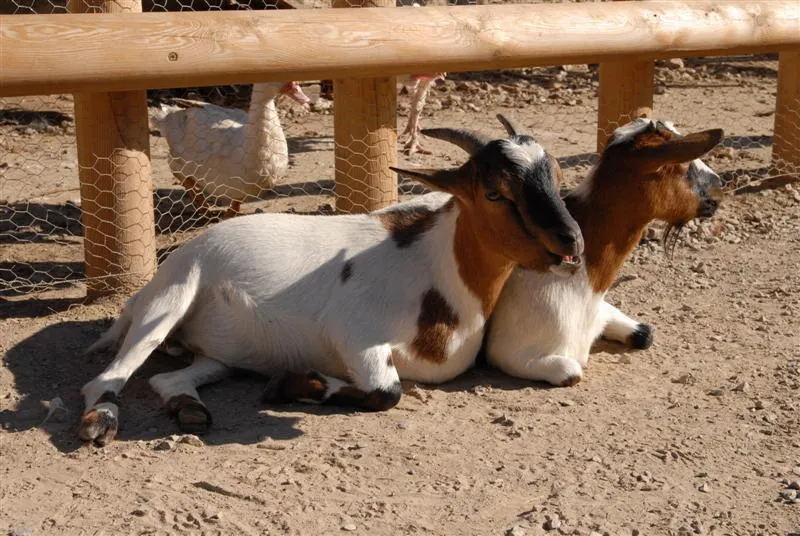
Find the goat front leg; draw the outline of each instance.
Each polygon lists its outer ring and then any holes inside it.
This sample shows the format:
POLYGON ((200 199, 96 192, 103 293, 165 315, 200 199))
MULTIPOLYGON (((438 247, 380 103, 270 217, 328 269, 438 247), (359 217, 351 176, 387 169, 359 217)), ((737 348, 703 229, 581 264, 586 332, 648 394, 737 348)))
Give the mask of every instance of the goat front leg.
POLYGON ((533 358, 529 358, 530 352, 523 351, 513 356, 505 356, 502 360, 490 355, 488 357, 489 363, 514 377, 518 378, 545 382, 555 386, 566 387, 575 385, 581 381, 583 373, 583 368, 579 360, 569 356, 554 354, 533 358))
POLYGON ((602 335, 604 338, 622 343, 633 349, 646 349, 650 347, 653 341, 652 328, 648 325, 632 319, 623 313, 617 308, 610 304, 604 301, 601 307, 601 314, 606 318, 606 323, 602 335))
POLYGON ((228 376, 230 369, 221 362, 205 356, 197 355, 191 365, 182 369, 153 376, 149 381, 152 388, 159 394, 168 410, 177 418, 180 427, 183 432, 201 435, 207 432, 212 422, 211 414, 201 400, 196 389, 200 386, 218 381, 228 376))
POLYGON ((398 404, 402 394, 402 389, 397 371, 392 361, 392 353, 390 345, 384 344, 370 347, 360 352, 349 354, 352 358, 343 358, 350 372, 350 382, 328 376, 313 370, 304 373, 288 372, 272 377, 263 397, 263 401, 276 403, 297 402, 306 402, 336 405, 376 411, 388 410, 398 404))

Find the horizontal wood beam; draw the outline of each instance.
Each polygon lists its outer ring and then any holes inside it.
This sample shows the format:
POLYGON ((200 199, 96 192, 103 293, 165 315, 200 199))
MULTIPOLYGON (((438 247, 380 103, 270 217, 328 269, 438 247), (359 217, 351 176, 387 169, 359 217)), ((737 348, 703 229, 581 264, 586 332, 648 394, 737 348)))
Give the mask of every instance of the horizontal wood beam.
POLYGON ((796 0, 652 1, 642 2, 587 3, 406 8, 322 9, 233 12, 45 15, 0 15, 0 96, 194 86, 272 81, 370 77, 426 72, 481 70, 555 64, 592 63, 635 57, 644 58, 751 53, 800 49, 800 14, 796 0))

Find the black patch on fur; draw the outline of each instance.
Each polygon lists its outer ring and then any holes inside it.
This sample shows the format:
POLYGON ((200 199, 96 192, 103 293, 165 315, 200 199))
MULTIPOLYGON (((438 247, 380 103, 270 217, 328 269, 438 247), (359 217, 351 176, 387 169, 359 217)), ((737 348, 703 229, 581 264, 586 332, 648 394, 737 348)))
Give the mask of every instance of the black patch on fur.
POLYGON ((95 406, 99 404, 106 403, 111 403, 115 405, 120 406, 121 402, 117 394, 111 391, 105 391, 95 403, 95 406))
POLYGON ((653 341, 652 328, 648 325, 643 323, 639 323, 635 331, 630 336, 630 347, 636 349, 647 349, 652 345, 653 341))
POLYGON ((341 278, 341 282, 344 283, 352 276, 353 266, 353 261, 348 261, 343 264, 340 276, 341 278))
POLYGON ((392 408, 398 404, 402 396, 402 387, 400 382, 396 382, 387 390, 377 389, 368 394, 365 399, 364 406, 367 409, 375 411, 384 411, 392 408))

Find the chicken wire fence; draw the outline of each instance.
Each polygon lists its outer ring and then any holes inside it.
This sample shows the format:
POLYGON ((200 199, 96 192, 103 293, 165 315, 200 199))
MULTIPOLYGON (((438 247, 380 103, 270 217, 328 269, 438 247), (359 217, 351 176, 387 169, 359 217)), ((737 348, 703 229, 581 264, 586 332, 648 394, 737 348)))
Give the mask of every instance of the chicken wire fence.
MULTIPOLYGON (((85 256, 102 258, 114 242, 149 236, 147 211, 154 211, 158 263, 175 247, 221 219, 257 212, 333 214, 338 206, 334 171, 337 145, 364 157, 349 160, 345 172, 359 187, 360 167, 372 165, 368 150, 374 139, 334 139, 332 85, 328 80, 151 91, 147 92, 150 123, 149 160, 143 155, 121 153, 110 159, 95 158, 89 165, 99 177, 138 172, 150 166, 154 187, 126 192, 126 181, 103 189, 79 184, 72 95, 0 98, 0 299, 19 300, 54 292, 58 296, 82 296, 86 289, 85 256), (125 230, 114 226, 120 215, 85 208, 105 196, 124 197, 125 230), (94 233, 84 235, 84 225, 94 233)), ((598 69, 596 65, 567 65, 550 67, 467 73, 419 73, 397 78, 398 166, 447 167, 460 165, 466 157, 457 147, 416 134, 415 123, 425 127, 464 127, 503 137, 504 131, 494 115, 502 111, 560 159, 567 189, 575 186, 596 161, 598 69)), ((722 176, 731 192, 761 180, 799 173, 797 168, 785 162, 773 162, 771 154, 778 63, 773 55, 663 60, 656 62, 654 116, 671 121, 684 132, 722 127, 727 139, 705 161, 722 176)), ((145 11, 178 10, 266 9, 288 5, 276 0, 144 0, 145 11)), ((66 13, 65 0, 15 0, 2 8, 13 13, 66 13)), ((724 240, 725 217, 702 223, 683 239, 724 240)), ((153 259, 134 255, 126 266, 115 266, 115 271, 149 271, 153 259)), ((418 184, 400 179, 397 196, 400 201, 426 191, 418 184)), ((362 207, 364 191, 344 197, 356 211, 362 207)), ((622 116, 604 134, 632 119, 622 116)), ((375 114, 368 104, 353 113, 375 114)), ((800 122, 800 103, 789 104, 800 122)), ((315 0, 310 7, 329 7, 315 0)), ((377 192, 393 198, 395 192, 377 192)), ((142 252, 153 244, 142 243, 142 252)))

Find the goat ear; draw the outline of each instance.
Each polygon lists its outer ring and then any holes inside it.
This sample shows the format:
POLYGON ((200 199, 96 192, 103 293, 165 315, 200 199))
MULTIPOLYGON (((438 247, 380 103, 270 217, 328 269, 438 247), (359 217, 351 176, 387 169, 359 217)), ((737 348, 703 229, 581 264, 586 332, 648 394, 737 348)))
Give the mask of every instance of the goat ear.
POLYGON ((690 162, 704 155, 723 140, 724 134, 723 129, 711 129, 671 139, 662 144, 660 147, 654 148, 658 154, 658 159, 665 164, 685 163, 690 162))
POLYGON ((413 178, 432 189, 458 195, 464 188, 464 180, 459 169, 446 169, 446 170, 430 168, 403 169, 390 166, 390 169, 400 174, 413 178))

